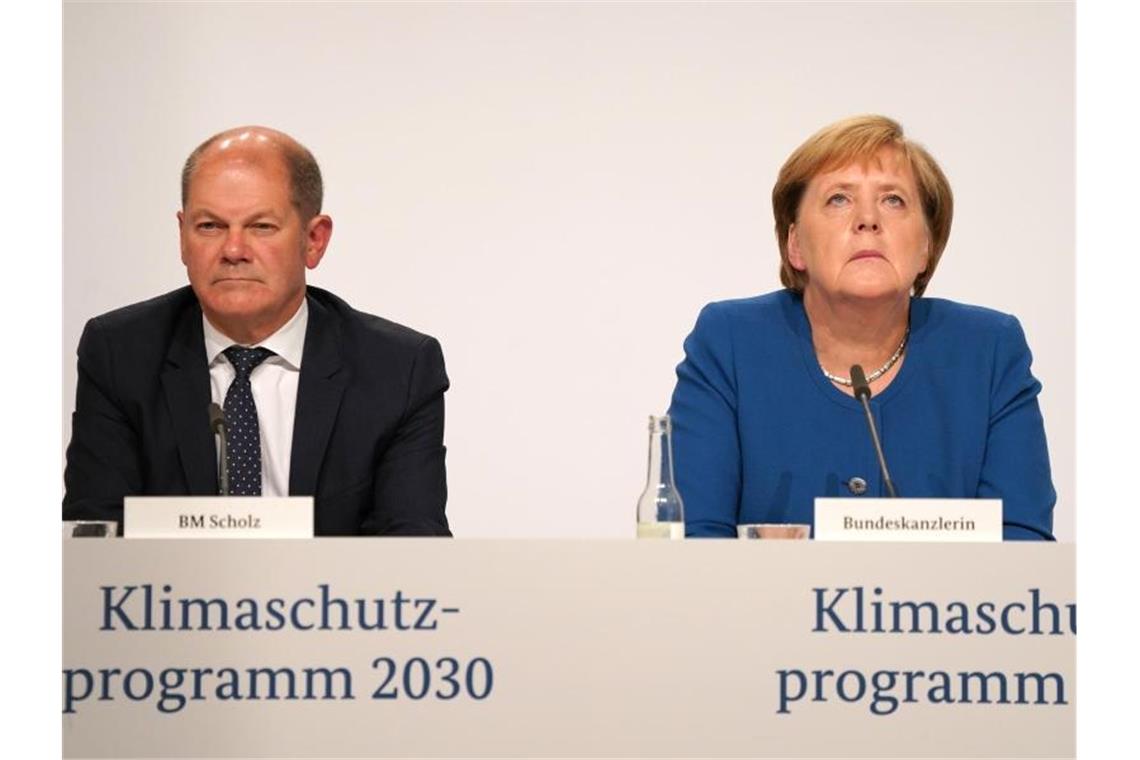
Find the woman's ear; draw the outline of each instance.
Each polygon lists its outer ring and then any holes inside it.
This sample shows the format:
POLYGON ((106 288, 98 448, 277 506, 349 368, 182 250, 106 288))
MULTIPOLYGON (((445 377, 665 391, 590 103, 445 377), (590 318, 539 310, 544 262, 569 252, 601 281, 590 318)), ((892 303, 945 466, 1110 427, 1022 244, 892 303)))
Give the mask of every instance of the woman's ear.
POLYGON ((798 238, 798 231, 794 222, 789 228, 787 242, 788 261, 792 268, 798 271, 806 271, 806 266, 803 260, 803 257, 798 238))

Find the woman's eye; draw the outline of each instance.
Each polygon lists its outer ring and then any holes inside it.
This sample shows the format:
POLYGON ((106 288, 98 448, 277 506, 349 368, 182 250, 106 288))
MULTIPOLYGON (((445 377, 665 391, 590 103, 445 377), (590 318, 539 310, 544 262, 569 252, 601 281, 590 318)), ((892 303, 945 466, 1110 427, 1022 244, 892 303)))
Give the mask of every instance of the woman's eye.
POLYGON ((830 196, 826 201, 827 205, 837 206, 841 206, 846 204, 848 200, 846 196, 839 193, 837 193, 830 196))
POLYGON ((902 197, 896 194, 890 194, 885 197, 884 201, 889 207, 896 208, 903 208, 906 204, 902 197))

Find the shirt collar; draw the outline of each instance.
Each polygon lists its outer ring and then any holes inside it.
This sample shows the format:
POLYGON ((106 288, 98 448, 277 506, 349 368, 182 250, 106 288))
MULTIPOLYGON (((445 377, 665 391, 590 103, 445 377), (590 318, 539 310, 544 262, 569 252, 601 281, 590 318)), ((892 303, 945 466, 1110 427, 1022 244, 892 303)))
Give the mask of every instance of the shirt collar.
MULTIPOLYGON (((301 365, 308 318, 307 298, 304 298, 293 316, 280 328, 264 340, 250 347, 264 347, 274 352, 275 356, 265 360, 284 364, 298 371, 301 365)), ((224 360, 223 351, 230 346, 241 344, 230 338, 213 326, 203 313, 202 320, 208 367, 224 360)))

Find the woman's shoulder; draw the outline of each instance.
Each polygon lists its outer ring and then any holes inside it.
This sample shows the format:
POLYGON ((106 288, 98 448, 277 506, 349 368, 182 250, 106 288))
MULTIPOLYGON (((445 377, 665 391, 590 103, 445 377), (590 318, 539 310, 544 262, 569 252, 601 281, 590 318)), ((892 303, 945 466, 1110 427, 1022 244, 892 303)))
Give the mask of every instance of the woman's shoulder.
POLYGON ((774 351, 783 355, 806 328, 806 319, 803 313, 800 296, 790 291, 782 290, 755 296, 716 301, 704 306, 686 342, 686 352, 690 355, 707 351, 716 354, 759 357, 774 351))
POLYGON ((913 330, 917 323, 927 326, 932 330, 958 332, 977 336, 981 334, 998 334, 1012 330, 1020 330, 1019 322, 1015 316, 996 309, 939 298, 922 297, 913 299, 911 317, 913 330))
POLYGON ((783 289, 768 293, 747 297, 729 299, 708 303, 701 311, 700 320, 714 320, 734 323, 743 321, 750 322, 784 318, 795 309, 800 308, 801 296, 791 291, 783 289))
POLYGON ((922 297, 912 301, 911 320, 911 341, 937 346, 940 354, 958 356, 961 360, 971 355, 978 361, 1001 361, 1030 355, 1027 340, 1021 324, 1015 316, 996 309, 937 298, 922 297))

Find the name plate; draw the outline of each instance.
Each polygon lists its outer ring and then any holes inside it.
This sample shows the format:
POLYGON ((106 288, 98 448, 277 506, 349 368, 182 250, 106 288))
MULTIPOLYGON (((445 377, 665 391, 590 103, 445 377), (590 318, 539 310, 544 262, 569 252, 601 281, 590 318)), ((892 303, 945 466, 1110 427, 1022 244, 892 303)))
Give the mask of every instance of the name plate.
POLYGON ((139 497, 129 496, 124 499, 124 536, 128 538, 202 538, 207 539, 230 538, 313 538, 313 500, 311 496, 297 497, 252 497, 248 496, 212 497, 139 497))
POLYGON ((1002 501, 998 499, 960 499, 816 498, 815 503, 815 539, 823 541, 928 542, 1002 542, 1002 501))

